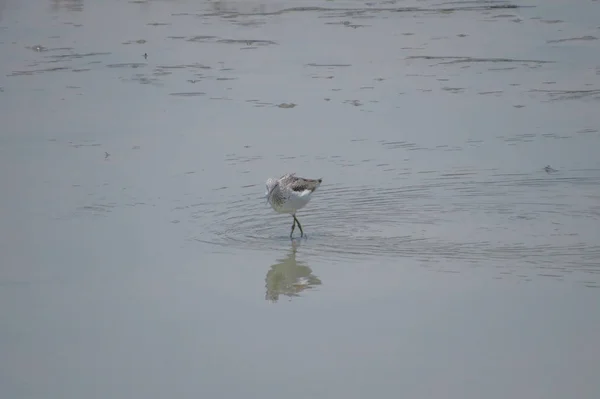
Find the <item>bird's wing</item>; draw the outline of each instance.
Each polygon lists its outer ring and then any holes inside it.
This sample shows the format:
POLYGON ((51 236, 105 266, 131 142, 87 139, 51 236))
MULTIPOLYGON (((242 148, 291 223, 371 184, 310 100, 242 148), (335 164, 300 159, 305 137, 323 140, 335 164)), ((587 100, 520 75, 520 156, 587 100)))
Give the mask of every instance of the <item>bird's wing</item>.
POLYGON ((313 191, 317 188, 321 181, 314 179, 308 179, 297 177, 289 184, 290 189, 297 192, 301 192, 306 190, 313 191))

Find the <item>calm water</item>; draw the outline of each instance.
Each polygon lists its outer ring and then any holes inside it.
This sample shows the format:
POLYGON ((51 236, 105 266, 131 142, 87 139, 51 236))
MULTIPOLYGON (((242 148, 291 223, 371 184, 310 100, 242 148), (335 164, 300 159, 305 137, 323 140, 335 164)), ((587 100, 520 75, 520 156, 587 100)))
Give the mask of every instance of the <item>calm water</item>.
POLYGON ((431 398, 596 398, 600 396, 600 229, 600 1, 384 1, 0 0, 0 353, 0 386, 6 399, 135 398, 343 398, 388 397, 431 398), (275 214, 262 198, 266 178, 291 172, 325 181, 299 216, 308 239, 289 241, 291 217, 275 214))

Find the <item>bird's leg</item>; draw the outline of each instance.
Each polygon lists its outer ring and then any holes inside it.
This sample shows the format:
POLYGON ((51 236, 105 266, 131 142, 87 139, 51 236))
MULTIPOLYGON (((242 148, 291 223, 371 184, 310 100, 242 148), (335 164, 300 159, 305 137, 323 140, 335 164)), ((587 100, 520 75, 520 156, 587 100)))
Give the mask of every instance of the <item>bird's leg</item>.
POLYGON ((299 228, 301 232, 301 237, 303 237, 303 230, 301 225, 299 221, 296 217, 297 216, 293 215, 295 223, 297 223, 299 228))
POLYGON ((291 229, 290 238, 290 239, 292 238, 296 223, 296 219, 294 215, 294 219, 293 224, 291 229))

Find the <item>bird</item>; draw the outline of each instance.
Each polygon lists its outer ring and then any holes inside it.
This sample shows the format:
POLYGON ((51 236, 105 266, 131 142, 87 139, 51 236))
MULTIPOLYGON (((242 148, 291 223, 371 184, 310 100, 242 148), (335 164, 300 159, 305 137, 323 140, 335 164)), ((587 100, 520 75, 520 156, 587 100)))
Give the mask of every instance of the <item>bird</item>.
POLYGON ((266 181, 266 189, 265 196, 267 201, 276 212, 286 214, 291 214, 293 218, 293 223, 290 234, 290 239, 292 238, 296 224, 298 225, 302 238, 304 235, 302 227, 296 216, 297 211, 307 205, 310 200, 312 193, 322 184, 322 178, 316 179, 312 179, 297 177, 295 173, 288 173, 278 178, 268 178, 266 181))

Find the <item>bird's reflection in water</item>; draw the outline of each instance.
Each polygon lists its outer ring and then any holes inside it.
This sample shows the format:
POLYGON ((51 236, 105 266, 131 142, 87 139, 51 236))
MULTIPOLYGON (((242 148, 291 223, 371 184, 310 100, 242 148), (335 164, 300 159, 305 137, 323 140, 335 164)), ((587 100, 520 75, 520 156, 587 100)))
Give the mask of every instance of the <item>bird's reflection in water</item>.
POLYGON ((312 274, 312 269, 302 262, 296 262, 296 251, 299 244, 293 241, 291 249, 285 258, 277 260, 279 262, 271 266, 265 277, 266 287, 266 292, 265 299, 274 303, 279 300, 280 295, 284 295, 291 299, 298 296, 304 290, 313 288, 314 286, 321 285, 321 280, 312 274))

